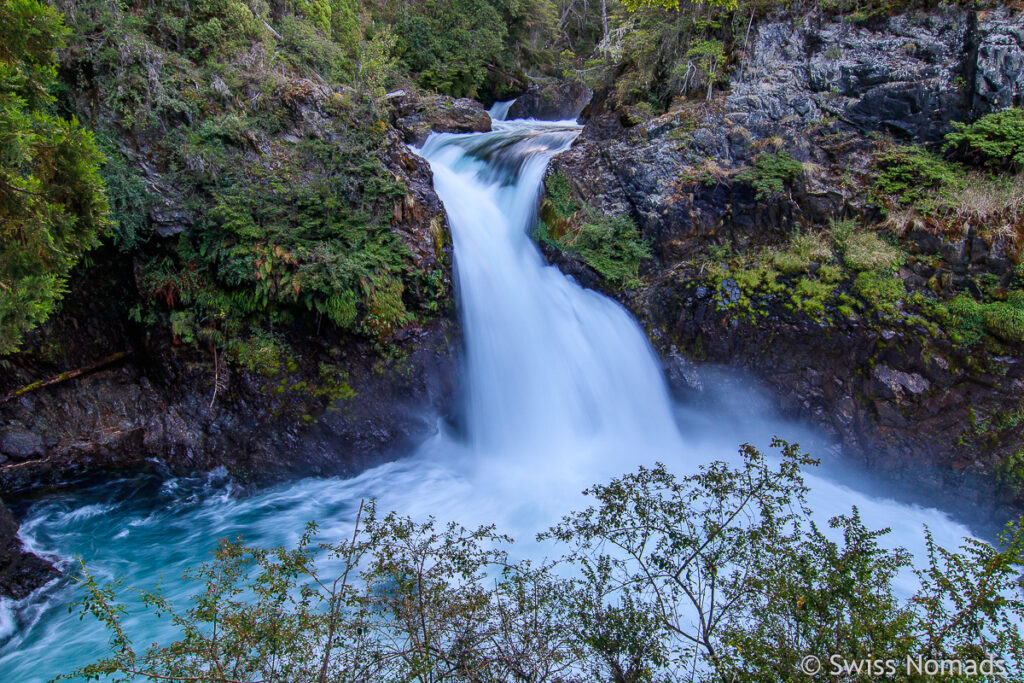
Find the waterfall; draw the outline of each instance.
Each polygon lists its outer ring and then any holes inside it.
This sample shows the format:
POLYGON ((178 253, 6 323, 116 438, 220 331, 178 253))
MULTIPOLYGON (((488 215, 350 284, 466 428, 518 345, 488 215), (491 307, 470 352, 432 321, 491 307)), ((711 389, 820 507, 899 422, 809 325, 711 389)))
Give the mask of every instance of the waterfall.
POLYGON ((549 158, 568 147, 580 130, 574 123, 494 122, 494 131, 473 136, 433 135, 420 152, 431 163, 436 191, 446 207, 452 234, 466 352, 467 422, 472 448, 483 457, 514 457, 542 461, 585 452, 641 451, 657 453, 681 446, 668 392, 656 358, 639 326, 618 303, 572 282, 544 260, 531 237, 543 174, 549 158))
POLYGON ((495 103, 488 112, 493 122, 494 121, 504 121, 507 119, 508 113, 515 100, 516 99, 495 103))
MULTIPOLYGON (((72 569, 71 556, 80 555, 101 582, 124 576, 126 586, 163 590, 171 601, 182 607, 197 587, 180 582, 182 570, 205 560, 219 538, 240 536, 253 545, 294 544, 308 520, 316 520, 325 539, 348 538, 360 498, 377 497, 379 508, 420 518, 431 514, 471 526, 490 522, 518 539, 515 553, 545 556, 552 551, 531 541, 533 535, 583 503, 582 488, 659 461, 681 475, 713 459, 731 459, 743 440, 764 447, 774 434, 806 443, 812 432, 772 417, 750 391, 730 385, 722 402, 708 396, 701 405, 673 405, 657 360, 640 327, 619 304, 582 287, 545 262, 531 238, 543 173, 550 158, 570 145, 580 131, 574 122, 501 121, 506 108, 495 107, 493 132, 467 135, 432 135, 419 153, 429 161, 451 225, 465 348, 466 434, 450 435, 440 421, 438 433, 408 456, 349 478, 303 479, 244 497, 236 496, 224 477, 111 482, 34 503, 21 527, 32 548, 63 558, 64 569, 72 569)), ((0 661, 0 680, 36 683, 97 659, 106 652, 107 635, 98 623, 69 612, 68 604, 81 597, 74 585, 63 580, 21 602, 0 604, 0 661)), ((923 555, 922 524, 928 523, 939 543, 951 548, 969 531, 937 511, 896 503, 809 473, 810 504, 823 519, 858 506, 868 527, 894 527, 888 542, 923 555)), ((168 642, 177 635, 172 624, 132 612, 125 619, 138 643, 168 642)), ((903 589, 911 590, 913 577, 904 577, 903 589)))

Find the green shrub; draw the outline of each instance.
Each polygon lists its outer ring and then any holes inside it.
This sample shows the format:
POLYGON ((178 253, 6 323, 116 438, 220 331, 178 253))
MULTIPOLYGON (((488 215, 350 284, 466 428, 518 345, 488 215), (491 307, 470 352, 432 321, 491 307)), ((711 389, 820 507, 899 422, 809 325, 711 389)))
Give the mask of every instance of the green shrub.
POLYGON ((554 211, 559 218, 570 218, 580 207, 579 203, 573 199, 571 187, 567 178, 560 170, 546 176, 545 180, 546 200, 550 202, 554 211))
POLYGON ((999 340, 1010 343, 1024 343, 1024 297, 1012 296, 1006 301, 979 302, 966 293, 961 293, 945 305, 940 313, 947 330, 956 341, 966 345, 974 344, 982 339, 985 332, 999 340))
POLYGON ((984 333, 984 325, 979 304, 969 295, 962 293, 939 309, 940 314, 944 313, 944 320, 945 326, 953 339, 958 342, 967 345, 974 344, 982 338, 984 333))
POLYGON ((107 197, 109 202, 113 243, 123 252, 129 252, 149 240, 148 213, 155 200, 143 179, 130 165, 128 161, 109 138, 102 138, 98 141, 106 159, 100 171, 105 184, 107 197))
POLYGON ((1024 307, 1020 307, 1008 302, 991 302, 981 305, 982 318, 986 329, 989 333, 1000 340, 1012 343, 1019 343, 1024 342, 1024 307))
POLYGON ((1024 109, 1014 108, 1005 111, 989 114, 971 124, 953 123, 954 131, 947 135, 944 150, 951 152, 965 161, 980 166, 993 167, 1016 171, 1024 170, 1024 109))
POLYGON ((639 264, 650 255, 649 244, 640 234, 634 221, 630 217, 609 215, 589 210, 579 232, 565 237, 560 242, 580 254, 588 264, 604 276, 613 286, 631 288, 639 286, 639 264))
POLYGON ((831 295, 835 289, 835 285, 826 283, 810 278, 801 278, 797 283, 792 299, 795 307, 813 317, 820 318, 825 314, 825 302, 831 295))
POLYGON ((806 272, 810 264, 809 260, 798 253, 788 251, 777 252, 772 255, 772 265, 781 273, 785 275, 795 275, 806 272))
POLYGON ((102 157, 91 133, 82 129, 76 120, 58 118, 51 114, 56 73, 56 51, 62 47, 67 32, 57 11, 36 0, 0 1, 0 356, 17 351, 25 334, 47 319, 66 291, 70 273, 85 253, 96 246, 108 226, 108 205, 99 168, 102 157))
POLYGON ((568 179, 559 171, 547 175, 544 180, 546 195, 541 207, 537 238, 559 249, 578 254, 613 286, 631 288, 639 286, 639 264, 650 255, 649 244, 640 234, 634 221, 630 217, 607 215, 588 206, 582 206, 573 197, 568 179))
POLYGON ((406 68, 418 75, 417 80, 423 87, 459 97, 475 97, 487 76, 487 64, 496 62, 508 30, 498 10, 486 0, 421 0, 410 7, 405 14, 395 25, 401 59, 406 68))
POLYGON ((786 185, 791 184, 803 174, 803 165, 784 150, 783 152, 762 154, 757 157, 752 168, 739 175, 740 179, 751 183, 756 193, 756 199, 761 200, 767 199, 782 192, 786 185))
POLYGON ((794 235, 790 241, 789 250, 809 260, 816 261, 823 261, 832 258, 832 249, 825 235, 818 232, 808 232, 794 235))
POLYGON ((355 43, 341 45, 326 36, 311 23, 297 16, 287 14, 277 22, 277 28, 281 36, 279 45, 281 61, 300 69, 304 67, 312 68, 325 79, 344 82, 350 81, 354 69, 355 43))
POLYGON ((1007 456, 1000 461, 998 465, 996 474, 998 482, 1003 485, 1017 489, 1024 487, 1024 447, 1007 456))
MULTIPOLYGON (((747 444, 731 462, 710 461, 692 475, 676 477, 660 463, 586 489, 588 507, 570 513, 538 537, 565 549, 556 560, 536 564, 514 558, 524 553, 492 525, 473 529, 377 512, 374 500, 360 502, 353 530, 339 541, 309 522, 295 547, 249 547, 223 539, 205 563, 190 569, 172 592, 127 591, 120 579, 102 585, 83 563, 79 572, 81 616, 98 619, 110 637, 102 659, 60 677, 74 679, 306 682, 377 681, 487 682, 536 681, 811 681, 816 677, 793 675, 802 662, 827 660, 838 647, 851 647, 849 656, 870 657, 882 651, 894 661, 987 661, 1008 680, 1020 680, 1016 654, 1024 651, 1024 604, 1012 597, 1019 588, 1024 531, 1012 521, 993 543, 966 537, 959 548, 942 548, 927 527, 920 557, 894 545, 888 529, 867 528, 856 507, 820 526, 810 510, 805 472, 815 461, 790 444, 774 441, 780 453, 769 458, 747 444), (171 615, 175 630, 160 641, 145 640, 144 628, 161 615, 171 615), (915 576, 915 589, 908 595, 905 576, 915 576)), ((1010 484, 1021 482, 1021 456, 1015 455, 1003 467, 1010 484)))
POLYGON ((876 192, 889 198, 901 207, 912 208, 924 214, 942 214, 956 206, 958 194, 966 188, 966 179, 963 173, 953 165, 917 146, 902 146, 884 150, 876 156, 876 175, 874 186, 876 192))
POLYGON ((835 284, 842 281, 845 276, 843 269, 837 265, 825 263, 820 266, 817 275, 822 281, 835 284))
POLYGON ((291 354, 290 348, 281 336, 268 331, 260 330, 254 330, 250 335, 244 338, 231 339, 227 344, 227 351, 238 366, 250 372, 256 373, 269 377, 277 375, 285 366, 291 354))

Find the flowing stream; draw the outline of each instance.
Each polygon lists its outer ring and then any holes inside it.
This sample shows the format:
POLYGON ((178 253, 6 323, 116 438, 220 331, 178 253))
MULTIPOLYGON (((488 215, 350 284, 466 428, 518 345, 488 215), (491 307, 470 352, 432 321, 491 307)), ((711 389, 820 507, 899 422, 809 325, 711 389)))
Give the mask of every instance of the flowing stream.
MULTIPOLYGON (((433 134, 420 152, 435 171, 435 186, 448 212, 454 242, 465 352, 463 379, 467 394, 464 434, 450 435, 440 421, 438 433, 409 456, 348 479, 308 479, 292 482, 246 497, 234 496, 229 479, 219 476, 163 482, 143 479, 110 483, 38 502, 29 509, 21 531, 26 543, 71 567, 71 557, 80 556, 101 580, 124 576, 126 585, 161 589, 181 604, 196 587, 180 581, 182 570, 207 558, 217 538, 242 536, 249 544, 294 543, 308 520, 317 520, 326 538, 346 537, 361 498, 377 497, 379 507, 422 518, 429 514, 471 525, 493 522, 519 540, 518 553, 549 554, 530 539, 582 501, 582 488, 659 460, 680 474, 712 459, 729 459, 743 440, 765 446, 774 433, 794 441, 811 437, 806 429, 772 419, 753 393, 733 387, 701 406, 679 406, 672 401, 658 361, 637 322, 617 303, 577 284, 546 263, 530 237, 547 160, 570 145, 580 129, 573 122, 495 121, 493 132, 467 135, 433 134)), ((102 657, 108 640, 100 625, 69 612, 68 605, 79 596, 73 584, 60 580, 20 603, 0 603, 0 682, 34 683, 102 657)), ((969 531, 939 512, 875 497, 818 474, 809 475, 812 507, 824 518, 858 506, 867 525, 895 527, 888 541, 918 552, 923 547, 922 524, 929 524, 940 543, 952 547, 969 531)), ((171 639, 176 633, 169 623, 132 612, 125 621, 140 643, 171 639)), ((503 119, 507 104, 492 111, 495 119, 503 119)))

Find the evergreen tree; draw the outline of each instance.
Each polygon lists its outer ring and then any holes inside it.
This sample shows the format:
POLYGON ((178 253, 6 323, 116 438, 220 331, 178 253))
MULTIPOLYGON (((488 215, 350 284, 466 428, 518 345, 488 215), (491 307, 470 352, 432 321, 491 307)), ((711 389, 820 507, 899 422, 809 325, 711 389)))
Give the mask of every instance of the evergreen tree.
POLYGON ((97 245, 107 220, 107 203, 98 170, 102 158, 90 133, 82 129, 77 121, 57 118, 48 109, 54 99, 50 91, 56 79, 56 50, 62 47, 66 33, 60 13, 37 0, 5 0, 0 6, 0 355, 16 351, 24 334, 47 319, 66 290, 69 273, 85 252, 97 245))

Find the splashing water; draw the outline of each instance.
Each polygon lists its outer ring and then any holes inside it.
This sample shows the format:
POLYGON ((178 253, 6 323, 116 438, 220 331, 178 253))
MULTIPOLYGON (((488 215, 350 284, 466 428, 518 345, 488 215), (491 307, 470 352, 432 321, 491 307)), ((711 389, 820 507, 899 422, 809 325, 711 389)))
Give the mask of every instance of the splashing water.
MULTIPOLYGON (((719 404, 685 407, 673 405, 658 362, 639 326, 619 304, 578 285, 545 262, 527 232, 534 225, 542 176, 549 158, 570 146, 580 129, 574 122, 503 121, 509 102, 492 109, 493 132, 467 135, 432 135, 419 153, 429 161, 452 228, 465 347, 466 433, 462 438, 440 431, 407 458, 377 467, 351 479, 305 479, 239 499, 224 476, 158 483, 148 479, 112 483, 34 504, 22 526, 22 535, 33 549, 59 557, 66 569, 78 553, 101 580, 124 576, 128 585, 152 589, 160 584, 170 599, 182 605, 195 588, 179 581, 183 569, 206 559, 217 538, 242 536, 250 545, 294 544, 308 520, 317 520, 328 540, 347 536, 361 498, 377 497, 379 507, 421 518, 431 514, 470 526, 491 522, 519 539, 518 553, 544 553, 530 538, 582 502, 581 489, 659 460, 681 475, 712 459, 731 459, 739 443, 748 441, 764 447, 774 433, 793 440, 808 438, 807 430, 775 420, 752 404, 754 394, 730 390, 729 399, 739 408, 731 411, 719 404)), ((21 603, 0 603, 0 680, 27 683, 46 680, 104 655, 107 639, 100 625, 68 613, 67 604, 78 596, 71 583, 60 580, 21 603)), ((921 524, 929 523, 939 542, 952 547, 968 530, 935 511, 873 498, 816 474, 808 477, 811 504, 822 517, 842 513, 857 505, 869 527, 894 526, 889 542, 921 553, 921 524)), ((175 636, 172 625, 132 612, 125 623, 141 644, 175 636)), ((911 578, 904 577, 904 591, 912 588, 911 578)))

